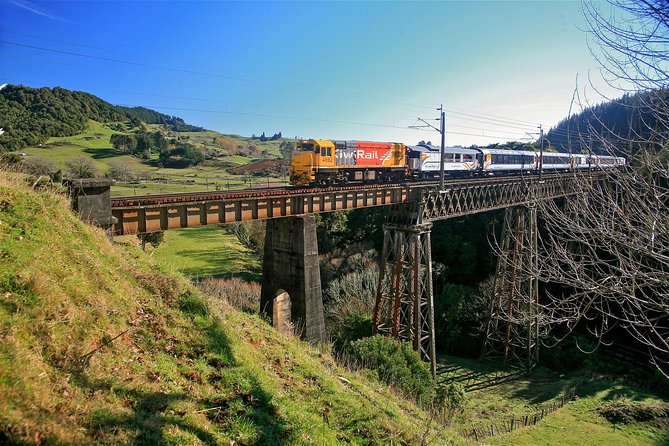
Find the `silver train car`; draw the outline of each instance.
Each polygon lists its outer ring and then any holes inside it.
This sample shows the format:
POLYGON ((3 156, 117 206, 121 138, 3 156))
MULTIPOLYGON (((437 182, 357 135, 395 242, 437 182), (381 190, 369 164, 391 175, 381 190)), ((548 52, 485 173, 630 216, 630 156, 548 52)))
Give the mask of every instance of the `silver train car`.
MULTIPOLYGON (((540 169, 546 172, 565 172, 574 170, 601 169, 607 169, 626 165, 627 160, 623 157, 607 156, 603 155, 571 154, 556 152, 543 152, 543 160, 538 152, 499 149, 477 148, 463 148, 459 146, 445 147, 444 171, 446 176, 455 177, 482 175, 498 175, 524 173, 538 173, 540 169)), ((422 144, 407 147, 407 163, 410 177, 417 179, 432 179, 439 177, 440 167, 440 147, 422 144)))

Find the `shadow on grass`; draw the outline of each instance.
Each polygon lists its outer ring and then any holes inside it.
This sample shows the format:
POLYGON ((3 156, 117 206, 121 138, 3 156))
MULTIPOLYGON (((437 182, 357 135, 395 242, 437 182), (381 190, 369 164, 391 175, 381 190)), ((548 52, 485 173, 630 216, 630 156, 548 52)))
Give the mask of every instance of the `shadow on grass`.
POLYGON ((104 159, 119 157, 125 154, 120 153, 113 148, 87 148, 82 151, 92 156, 92 158, 97 160, 104 159))
POLYGON ((562 397, 565 393, 571 389, 579 382, 580 378, 576 377, 566 378, 561 378, 541 372, 536 372, 521 380, 511 393, 511 397, 515 399, 521 399, 532 405, 538 405, 554 399, 562 397))
POLYGON ((194 277, 198 276, 202 277, 229 278, 233 276, 241 278, 247 281, 259 281, 261 277, 260 271, 248 271, 238 270, 238 268, 248 268, 249 265, 241 265, 234 267, 235 262, 239 263, 239 253, 235 252, 231 252, 227 253, 223 251, 209 250, 183 250, 173 253, 178 257, 199 262, 202 266, 190 267, 177 267, 182 273, 190 277, 194 277))
MULTIPOLYGON (((219 320, 211 316, 206 323, 198 325, 203 340, 202 345, 189 344, 189 356, 204 357, 208 365, 207 379, 215 388, 223 382, 229 383, 226 387, 215 392, 191 388, 192 381, 172 381, 169 386, 173 389, 180 384, 183 390, 144 390, 140 387, 130 388, 125 381, 115 378, 91 379, 84 370, 72 375, 72 382, 92 397, 105 392, 108 400, 122 401, 131 411, 102 408, 92 412, 87 424, 92 439, 104 443, 122 442, 137 445, 158 445, 188 440, 166 434, 176 429, 193 436, 206 445, 227 444, 228 439, 254 445, 281 445, 294 442, 293 435, 272 402, 272 396, 265 391, 257 378, 250 370, 236 363, 227 335, 219 320), (189 402, 197 408, 184 412, 182 402, 189 402)), ((193 305, 182 308, 184 312, 194 317, 203 317, 203 308, 193 305)), ((177 367, 184 368, 183 360, 177 367)))

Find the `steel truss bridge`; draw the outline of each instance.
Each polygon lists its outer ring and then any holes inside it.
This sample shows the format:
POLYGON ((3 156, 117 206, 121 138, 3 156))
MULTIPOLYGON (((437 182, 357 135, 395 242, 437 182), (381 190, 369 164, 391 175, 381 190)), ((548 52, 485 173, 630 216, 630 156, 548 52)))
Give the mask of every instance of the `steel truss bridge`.
MULTIPOLYGON (((407 341, 431 364, 433 376, 436 372, 430 232, 433 222, 492 210, 516 208, 520 214, 507 214, 505 218, 502 253, 496 273, 495 292, 488 321, 484 352, 503 356, 505 361, 517 360, 523 368, 530 370, 538 359, 538 340, 536 307, 537 285, 535 278, 521 278, 516 273, 517 265, 508 260, 522 251, 528 263, 536 262, 536 201, 567 196, 574 193, 584 179, 594 182, 606 179, 606 171, 544 174, 542 178, 532 175, 455 179, 446 182, 443 191, 436 182, 393 184, 376 184, 319 188, 292 187, 235 191, 224 191, 111 198, 112 230, 114 235, 136 234, 207 225, 289 217, 304 217, 313 214, 378 206, 390 206, 384 237, 379 283, 374 314, 374 331, 407 341), (517 290, 527 287, 530 301, 521 303, 517 290), (523 320, 517 316, 523 308, 526 316, 523 320)), ((295 295, 297 305, 291 314, 307 326, 307 338, 312 341, 323 340, 324 330, 310 320, 316 317, 323 321, 319 276, 316 284, 309 282, 313 274, 305 274, 301 268, 301 297, 295 295), (316 290, 317 296, 305 294, 304 289, 316 290)), ((313 269, 314 260, 304 260, 303 252, 314 252, 315 234, 315 225, 301 225, 312 227, 313 237, 307 237, 302 229, 299 242, 294 234, 285 239, 306 246, 292 247, 292 258, 303 256, 299 261, 313 269)), ((263 304, 271 319, 273 292, 264 288, 281 288, 271 276, 282 276, 285 272, 263 267, 263 304)), ((267 241, 264 263, 284 264, 289 258, 276 260, 268 250, 267 241)), ((273 236, 268 225, 267 240, 279 238, 277 230, 273 236)))
MULTIPOLYGON (((567 195, 574 182, 574 173, 544 175, 541 182, 536 175, 477 178, 446 181, 443 192, 439 190, 437 183, 376 184, 322 188, 299 188, 293 187, 232 191, 225 191, 120 197, 111 199, 112 214, 116 221, 113 226, 113 235, 122 235, 161 231, 172 229, 304 215, 351 209, 379 206, 411 204, 421 206, 420 221, 433 221, 526 204, 537 197, 544 199, 567 195)), ((592 178, 597 178, 602 173, 594 173, 592 178)))

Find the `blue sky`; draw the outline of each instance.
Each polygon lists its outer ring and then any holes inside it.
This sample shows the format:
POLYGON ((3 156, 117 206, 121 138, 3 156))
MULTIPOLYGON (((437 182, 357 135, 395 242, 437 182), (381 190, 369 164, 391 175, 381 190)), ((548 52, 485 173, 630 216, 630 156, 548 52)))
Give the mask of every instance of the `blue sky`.
POLYGON ((606 94, 614 95, 599 80, 597 64, 588 47, 580 1, 486 2, 129 2, 0 0, 0 83, 22 84, 33 87, 56 86, 89 92, 115 104, 147 106, 221 132, 246 135, 281 132, 286 136, 380 140, 414 143, 421 139, 439 140, 436 132, 406 128, 421 123, 415 118, 435 119, 439 103, 447 109, 447 144, 485 144, 528 137, 540 123, 547 129, 567 115, 578 74, 582 99, 597 103, 602 99, 587 85, 589 77, 606 94))

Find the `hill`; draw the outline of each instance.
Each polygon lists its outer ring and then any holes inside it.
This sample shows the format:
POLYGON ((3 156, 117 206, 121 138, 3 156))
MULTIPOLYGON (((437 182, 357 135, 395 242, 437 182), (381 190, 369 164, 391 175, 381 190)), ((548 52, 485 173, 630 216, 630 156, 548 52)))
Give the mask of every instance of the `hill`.
POLYGON ((634 153, 641 147, 638 141, 664 141, 667 137, 667 130, 664 125, 656 119, 653 110, 665 110, 669 94, 668 90, 661 90, 627 94, 620 98, 590 107, 585 108, 582 112, 564 119, 560 122, 545 135, 548 143, 562 152, 586 153, 590 145, 595 153, 606 154, 608 149, 603 146, 601 141, 606 140, 608 145, 615 145, 619 154, 625 154, 634 153))
POLYGON ((52 89, 7 85, 0 92, 0 126, 6 132, 0 140, 0 151, 18 150, 28 146, 44 143, 49 137, 73 136, 83 131, 90 120, 106 123, 132 120, 149 124, 162 124, 175 131, 199 131, 203 128, 187 125, 181 118, 165 115, 143 107, 132 108, 113 105, 89 93, 68 90, 58 87, 52 89))
POLYGON ((275 444, 415 444, 425 437, 429 444, 447 444, 450 434, 421 410, 360 373, 351 373, 336 366, 329 355, 293 338, 279 335, 260 318, 236 311, 221 300, 201 294, 186 279, 155 264, 139 250, 112 245, 100 231, 86 226, 73 216, 64 197, 49 192, 35 193, 0 173, 0 389, 0 444, 275 444))

